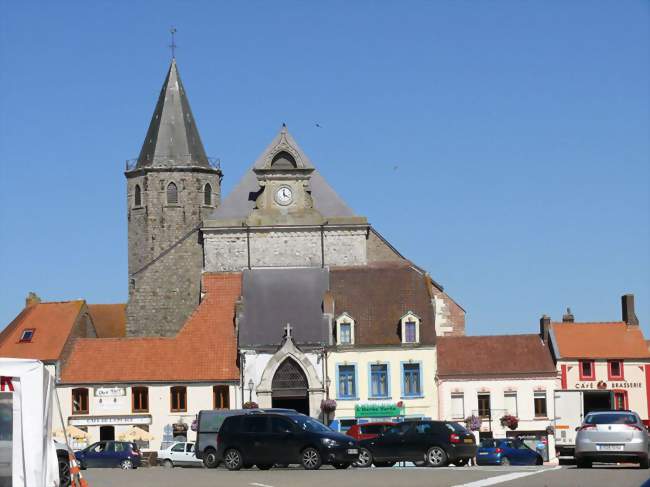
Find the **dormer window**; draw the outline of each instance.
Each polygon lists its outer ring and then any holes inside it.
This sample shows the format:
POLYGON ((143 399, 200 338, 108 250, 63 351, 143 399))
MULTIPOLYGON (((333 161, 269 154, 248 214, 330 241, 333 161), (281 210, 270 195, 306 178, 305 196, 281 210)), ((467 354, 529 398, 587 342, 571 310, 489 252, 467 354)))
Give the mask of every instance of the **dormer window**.
POLYGON ((30 329, 26 329, 22 331, 21 337, 19 341, 21 342, 25 342, 27 343, 32 341, 33 336, 35 332, 35 329, 31 328, 30 329))
POLYGON ((167 192, 167 204, 178 204, 178 193, 176 184, 174 182, 170 182, 167 187, 166 194, 167 192))
POLYGON ((416 344, 420 342, 420 336, 419 332, 420 324, 420 318, 416 315, 410 311, 401 318, 401 331, 402 343, 409 344, 416 344))
POLYGON ((354 338, 354 319, 346 313, 343 313, 337 318, 336 323, 336 336, 338 345, 353 345, 355 341, 354 338))
POLYGON ((271 167, 274 169, 289 169, 296 168, 297 164, 294 157, 286 151, 282 151, 277 154, 273 158, 271 162, 271 167))

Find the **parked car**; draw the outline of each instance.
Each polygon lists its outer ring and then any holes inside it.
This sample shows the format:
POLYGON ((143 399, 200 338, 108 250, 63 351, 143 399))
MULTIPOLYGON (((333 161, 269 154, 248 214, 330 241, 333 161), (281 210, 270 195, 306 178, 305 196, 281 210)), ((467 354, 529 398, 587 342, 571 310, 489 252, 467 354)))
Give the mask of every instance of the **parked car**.
POLYGON ((217 450, 214 456, 214 461, 209 463, 207 453, 204 460, 207 466, 213 467, 221 461, 230 470, 237 470, 255 465, 262 470, 270 469, 274 465, 301 464, 306 470, 316 470, 323 464, 330 464, 339 469, 347 468, 356 460, 359 452, 357 441, 348 436, 334 431, 310 417, 296 412, 280 412, 269 410, 274 412, 261 412, 254 414, 239 414, 225 418, 217 436, 217 450))
POLYGON ((543 465, 543 459, 541 455, 528 447, 523 441, 508 438, 510 439, 486 439, 482 440, 479 446, 476 457, 477 463, 479 465, 543 465))
POLYGON ((59 476, 60 487, 69 487, 71 484, 71 477, 70 466, 69 451, 67 445, 63 443, 53 440, 57 455, 59 476))
POLYGON ((249 409, 227 410, 223 409, 205 410, 201 410, 198 415, 197 424, 197 440, 195 446, 195 454, 198 459, 202 459, 205 465, 210 468, 216 467, 219 463, 216 457, 217 445, 217 436, 224 419, 230 416, 245 414, 257 414, 269 411, 296 413, 294 409, 281 409, 249 409))
POLYGON ((372 422, 370 423, 356 424, 351 426, 346 433, 347 435, 351 436, 357 440, 371 439, 376 437, 391 427, 395 426, 396 423, 390 422, 372 422))
POLYGON ((92 444, 86 448, 75 453, 82 469, 94 467, 101 467, 106 468, 115 467, 119 467, 123 469, 132 469, 141 466, 141 453, 135 442, 115 441, 101 441, 92 444))
POLYGON ((177 466, 202 466, 202 460, 197 458, 195 454, 195 444, 192 442, 176 442, 158 451, 157 460, 160 465, 170 468, 177 466))
POLYGON ((632 463, 638 462, 643 469, 649 468, 649 433, 636 412, 624 410, 615 410, 613 411, 600 411, 587 414, 576 436, 575 460, 578 468, 590 468, 593 461, 609 463, 627 462, 632 463))
POLYGON ((378 466, 399 461, 424 462, 428 465, 436 467, 444 466, 450 463, 460 466, 467 464, 469 460, 476 455, 477 448, 474 435, 458 423, 443 421, 411 421, 397 424, 374 439, 362 440, 359 444, 359 458, 356 464, 360 467, 368 467, 373 463, 378 466))

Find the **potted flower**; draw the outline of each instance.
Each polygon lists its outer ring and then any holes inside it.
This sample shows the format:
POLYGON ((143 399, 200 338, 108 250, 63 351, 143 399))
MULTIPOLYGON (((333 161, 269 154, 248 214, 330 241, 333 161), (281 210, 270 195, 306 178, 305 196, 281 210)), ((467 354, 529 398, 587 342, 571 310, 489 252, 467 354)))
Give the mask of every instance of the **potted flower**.
POLYGON ((471 415, 465 418, 465 422, 466 426, 470 431, 479 431, 481 426, 482 422, 481 418, 475 415, 471 415))
POLYGON ((243 409, 258 409, 259 407, 259 406, 256 402, 250 401, 248 401, 243 404, 243 409))
POLYGON ((322 400, 320 406, 322 412, 328 414, 335 412, 337 405, 336 401, 332 399, 325 399, 327 400, 322 400))
POLYGON ((518 425, 518 418, 510 414, 506 414, 500 418, 500 422, 501 426, 509 428, 510 430, 514 430, 517 429, 518 425))

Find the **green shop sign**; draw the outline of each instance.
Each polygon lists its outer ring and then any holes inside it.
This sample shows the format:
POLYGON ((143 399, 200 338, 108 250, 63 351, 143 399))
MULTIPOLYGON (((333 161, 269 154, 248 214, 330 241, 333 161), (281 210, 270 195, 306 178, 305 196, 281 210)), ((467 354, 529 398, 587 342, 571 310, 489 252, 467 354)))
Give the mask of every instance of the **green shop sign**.
POLYGON ((403 405, 394 403, 378 403, 376 404, 359 404, 355 405, 355 418, 365 418, 388 417, 400 416, 404 414, 404 410, 403 405))

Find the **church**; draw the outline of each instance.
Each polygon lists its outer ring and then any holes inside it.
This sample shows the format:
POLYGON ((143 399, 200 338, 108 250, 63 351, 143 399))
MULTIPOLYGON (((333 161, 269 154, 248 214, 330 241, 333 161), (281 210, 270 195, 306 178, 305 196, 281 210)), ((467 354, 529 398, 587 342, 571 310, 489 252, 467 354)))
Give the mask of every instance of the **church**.
POLYGON ((229 194, 222 198, 221 185, 224 172, 237 170, 207 156, 176 62, 172 59, 138 157, 126 163, 126 218, 128 226, 128 302, 112 305, 88 305, 83 301, 42 304, 36 296, 29 296, 24 310, 0 335, 0 353, 44 360, 55 372, 65 420, 81 443, 120 438, 138 438, 144 448, 157 448, 175 439, 194 439, 189 425, 201 409, 242 407, 247 403, 261 407, 289 407, 341 428, 373 419, 438 418, 436 337, 465 334, 465 312, 426 271, 402 255, 365 217, 356 213, 330 186, 284 124, 229 194))
POLYGON ((262 407, 291 407, 318 418, 323 398, 352 403, 393 400, 409 416, 409 402, 417 402, 412 414, 433 417, 433 405, 436 335, 464 335, 464 312, 426 272, 403 256, 361 215, 356 214, 327 182, 284 125, 228 195, 221 198, 222 167, 207 157, 176 63, 172 60, 138 159, 127 166, 129 269, 129 300, 127 306, 127 332, 129 336, 175 336, 201 300, 202 275, 242 273, 242 294, 236 305, 233 325, 237 339, 242 401, 254 401, 262 407), (409 390, 398 393, 406 378, 409 390), (372 355, 373 365, 359 358, 372 355), (387 394, 393 381, 395 393, 387 394))

